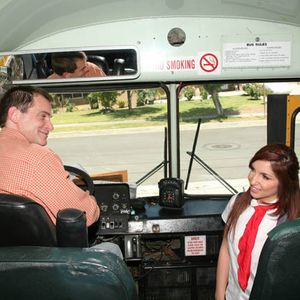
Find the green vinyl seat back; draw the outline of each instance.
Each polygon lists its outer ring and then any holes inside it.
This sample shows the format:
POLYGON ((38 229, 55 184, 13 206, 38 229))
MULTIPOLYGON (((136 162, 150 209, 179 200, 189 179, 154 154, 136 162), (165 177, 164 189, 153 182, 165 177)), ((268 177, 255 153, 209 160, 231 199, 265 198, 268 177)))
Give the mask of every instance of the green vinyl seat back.
POLYGON ((56 299, 63 300, 137 300, 137 293, 135 283, 124 261, 114 254, 109 252, 92 248, 66 248, 50 247, 28 246, 22 246, 18 247, 0 247, 0 281, 1 299, 15 299, 30 300, 35 299, 52 300, 56 299))
POLYGON ((261 253, 258 266, 257 272, 250 297, 250 300, 300 300, 300 219, 288 221, 278 226, 271 231, 261 253))

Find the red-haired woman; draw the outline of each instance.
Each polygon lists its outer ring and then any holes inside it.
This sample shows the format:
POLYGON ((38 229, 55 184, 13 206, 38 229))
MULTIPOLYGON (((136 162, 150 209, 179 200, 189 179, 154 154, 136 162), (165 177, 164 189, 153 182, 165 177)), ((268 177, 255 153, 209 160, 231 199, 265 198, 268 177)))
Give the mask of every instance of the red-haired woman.
POLYGON ((250 294, 257 268, 259 257, 263 246, 267 238, 267 234, 278 224, 287 219, 293 220, 299 216, 300 197, 298 173, 299 165, 297 157, 294 151, 285 145, 279 144, 271 144, 263 147, 254 155, 249 164, 250 171, 248 177, 250 187, 245 193, 233 196, 230 200, 222 215, 225 224, 224 236, 220 250, 217 271, 217 280, 215 296, 215 300, 244 300, 249 299, 250 294))

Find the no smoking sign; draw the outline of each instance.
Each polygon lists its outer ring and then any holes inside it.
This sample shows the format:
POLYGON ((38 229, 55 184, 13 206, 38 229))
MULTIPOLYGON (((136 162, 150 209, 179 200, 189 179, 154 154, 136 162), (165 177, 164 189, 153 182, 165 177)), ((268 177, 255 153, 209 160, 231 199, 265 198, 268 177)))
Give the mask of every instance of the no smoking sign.
POLYGON ((216 55, 212 53, 205 53, 200 57, 200 61, 199 62, 201 71, 205 73, 210 73, 214 72, 215 74, 218 70, 219 62, 217 55, 216 55))

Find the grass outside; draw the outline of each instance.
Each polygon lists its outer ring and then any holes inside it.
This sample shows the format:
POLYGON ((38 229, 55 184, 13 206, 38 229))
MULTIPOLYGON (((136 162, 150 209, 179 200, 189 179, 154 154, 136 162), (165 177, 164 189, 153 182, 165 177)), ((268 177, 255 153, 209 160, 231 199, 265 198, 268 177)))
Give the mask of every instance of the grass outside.
MULTIPOLYGON (((103 130, 107 129, 131 127, 140 127, 160 125, 165 125, 167 118, 167 108, 166 103, 162 103, 133 108, 130 112, 128 109, 117 109, 112 112, 104 114, 98 110, 76 110, 73 112, 59 112, 53 115, 53 125, 63 125, 70 124, 67 126, 57 126, 55 132, 67 132, 76 130, 85 131, 103 130)), ((248 96, 222 96, 220 99, 224 112, 224 116, 218 117, 212 100, 203 100, 181 101, 179 107, 181 124, 186 123, 196 123, 201 116, 203 122, 224 121, 236 119, 245 114, 252 114, 252 116, 244 117, 249 119, 262 118, 262 116, 256 117, 253 115, 259 113, 263 114, 264 110, 264 104, 262 100, 253 100, 248 96)))

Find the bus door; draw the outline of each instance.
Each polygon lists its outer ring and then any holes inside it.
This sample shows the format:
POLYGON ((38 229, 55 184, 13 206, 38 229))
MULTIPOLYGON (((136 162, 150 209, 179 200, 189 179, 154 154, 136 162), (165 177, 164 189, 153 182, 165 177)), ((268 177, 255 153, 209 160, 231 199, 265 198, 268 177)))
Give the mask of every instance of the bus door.
POLYGON ((300 152, 299 129, 299 124, 300 118, 299 114, 300 108, 300 95, 284 94, 272 94, 268 96, 267 135, 267 143, 282 143, 292 147, 299 157, 300 152))

